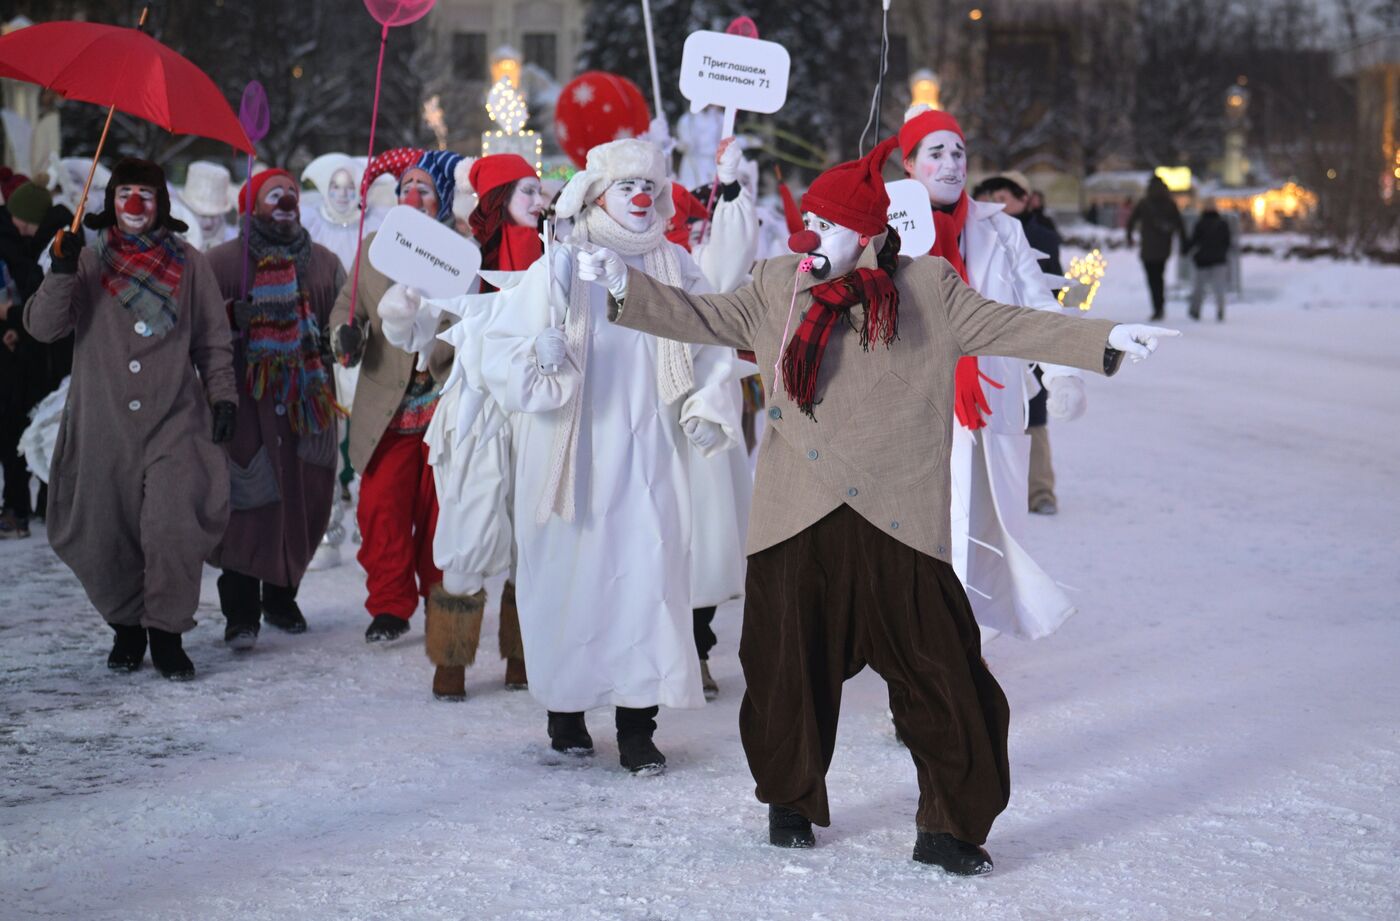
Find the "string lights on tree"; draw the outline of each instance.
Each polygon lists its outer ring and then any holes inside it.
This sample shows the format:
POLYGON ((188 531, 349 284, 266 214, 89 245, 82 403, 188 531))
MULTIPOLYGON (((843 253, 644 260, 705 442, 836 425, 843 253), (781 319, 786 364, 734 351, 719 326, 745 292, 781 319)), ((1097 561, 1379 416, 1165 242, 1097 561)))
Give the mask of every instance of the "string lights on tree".
POLYGON ((530 118, 525 94, 519 87, 520 61, 509 49, 503 49, 492 64, 494 82, 486 97, 486 111, 498 128, 482 133, 482 156, 504 153, 516 153, 533 163, 537 172, 542 169, 543 138, 537 132, 524 128, 530 118))

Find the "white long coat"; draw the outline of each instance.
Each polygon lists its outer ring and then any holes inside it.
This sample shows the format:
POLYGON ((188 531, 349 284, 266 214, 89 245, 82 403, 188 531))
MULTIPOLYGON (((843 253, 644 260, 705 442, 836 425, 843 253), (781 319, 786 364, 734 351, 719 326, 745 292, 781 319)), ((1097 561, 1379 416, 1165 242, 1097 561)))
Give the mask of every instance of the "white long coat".
MULTIPOLYGON (((955 423, 952 453, 952 552, 954 569, 966 588, 985 640, 1001 632, 1034 639, 1050 634, 1076 611, 1066 594, 1019 543, 1027 524, 1030 438, 1026 431, 1029 398, 1037 391, 1030 364, 1015 358, 979 357, 979 369, 1005 387, 1001 390, 983 384, 992 412, 985 427, 974 434, 955 423)), ((1049 288, 1019 221, 1004 213, 1001 204, 971 202, 961 242, 970 286, 985 297, 1008 304, 1063 311, 1049 288)), ((1076 369, 1041 364, 1045 378, 1082 375, 1076 369)))
MULTIPOLYGON (((590 284, 586 380, 571 359, 555 376, 541 374, 534 357, 533 341, 551 322, 547 293, 549 269, 565 293, 577 280, 574 248, 562 244, 553 253, 553 266, 538 260, 518 286, 499 295, 484 335, 482 373, 491 394, 512 417, 516 461, 514 501, 518 575, 517 598, 532 695, 551 711, 574 712, 601 706, 646 707, 700 707, 704 702, 693 635, 690 559, 691 505, 687 471, 690 448, 681 426, 692 415, 720 424, 728 436, 720 451, 741 440, 740 422, 725 397, 734 386, 732 351, 691 345, 696 383, 691 395, 669 406, 662 403, 657 389, 657 338, 609 323, 605 289, 590 284), (582 387, 575 486, 575 521, 567 522, 552 514, 542 526, 535 517, 549 478, 556 433, 566 422, 563 410, 574 390, 582 387)), ((705 292, 709 287, 688 255, 677 246, 687 291, 705 292)), ((623 257, 634 269, 641 269, 641 258, 623 257)))

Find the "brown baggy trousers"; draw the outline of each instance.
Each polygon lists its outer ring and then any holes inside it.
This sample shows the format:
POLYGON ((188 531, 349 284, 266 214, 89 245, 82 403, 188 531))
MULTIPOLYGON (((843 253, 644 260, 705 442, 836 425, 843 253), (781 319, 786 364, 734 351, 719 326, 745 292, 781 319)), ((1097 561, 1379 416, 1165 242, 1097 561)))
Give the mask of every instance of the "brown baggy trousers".
POLYGON ((845 505, 798 534, 749 558, 740 658, 748 687, 740 711, 741 737, 760 801, 790 807, 822 827, 831 824, 825 777, 833 756, 843 682, 869 665, 887 681, 895 725, 915 761, 920 794, 916 823, 919 830, 950 833, 962 840, 981 845, 1010 797, 1007 740, 1009 709, 1005 696, 981 658, 980 633, 964 591, 950 565, 898 542, 845 505))

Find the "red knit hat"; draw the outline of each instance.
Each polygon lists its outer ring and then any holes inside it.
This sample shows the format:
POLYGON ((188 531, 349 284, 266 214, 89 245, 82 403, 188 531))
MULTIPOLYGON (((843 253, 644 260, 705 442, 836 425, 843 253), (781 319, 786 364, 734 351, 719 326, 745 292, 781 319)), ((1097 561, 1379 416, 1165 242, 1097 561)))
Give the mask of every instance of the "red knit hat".
POLYGON ((469 181, 479 200, 496 187, 527 178, 536 178, 537 172, 521 155, 510 153, 481 157, 472 164, 469 173, 469 181))
POLYGON ((255 204, 260 195, 262 187, 271 179, 278 177, 284 177, 291 181, 295 187, 299 189, 297 181, 290 173, 282 169, 272 168, 254 174, 244 186, 239 195, 239 214, 246 214, 251 210, 255 210, 255 204))
POLYGON ((953 132, 965 140, 965 136, 957 120, 946 111, 931 109, 919 114, 905 122, 898 135, 899 146, 905 159, 914 157, 923 138, 936 131, 945 130, 953 132))
POLYGON ((890 202, 881 173, 888 156, 898 145, 898 138, 890 137, 881 142, 863 158, 842 163, 829 169, 814 180, 803 197, 801 206, 802 212, 811 212, 840 226, 850 228, 868 236, 875 236, 885 231, 890 202))

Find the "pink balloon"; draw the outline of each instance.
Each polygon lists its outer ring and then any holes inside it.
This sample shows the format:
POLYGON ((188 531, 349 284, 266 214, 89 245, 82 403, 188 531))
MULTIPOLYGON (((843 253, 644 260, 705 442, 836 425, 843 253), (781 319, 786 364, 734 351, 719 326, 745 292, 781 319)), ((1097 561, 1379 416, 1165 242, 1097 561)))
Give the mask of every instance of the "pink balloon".
POLYGON ((265 89, 259 81, 254 80, 248 83, 243 94, 240 107, 239 120, 250 141, 255 143, 266 136, 270 128, 270 108, 265 89))
POLYGON ((365 6, 375 20, 387 27, 397 27, 407 25, 417 21, 427 14, 435 4, 435 0, 365 0, 365 6))

